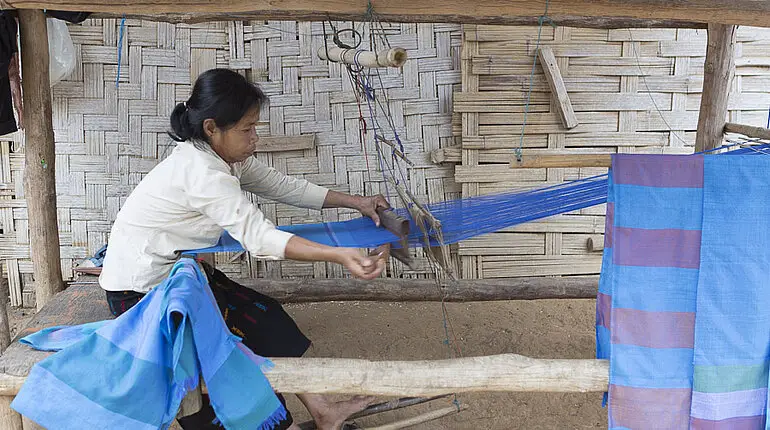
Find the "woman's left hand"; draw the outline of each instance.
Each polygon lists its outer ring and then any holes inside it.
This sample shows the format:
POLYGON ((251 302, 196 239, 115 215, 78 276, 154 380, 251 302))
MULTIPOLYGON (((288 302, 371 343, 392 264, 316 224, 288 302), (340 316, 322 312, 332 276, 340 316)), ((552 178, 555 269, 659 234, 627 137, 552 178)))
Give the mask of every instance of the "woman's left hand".
POLYGON ((362 214, 371 218, 379 228, 380 225, 380 218, 376 211, 380 208, 387 209, 391 207, 383 195, 377 195, 375 196, 359 196, 356 209, 358 209, 362 214))

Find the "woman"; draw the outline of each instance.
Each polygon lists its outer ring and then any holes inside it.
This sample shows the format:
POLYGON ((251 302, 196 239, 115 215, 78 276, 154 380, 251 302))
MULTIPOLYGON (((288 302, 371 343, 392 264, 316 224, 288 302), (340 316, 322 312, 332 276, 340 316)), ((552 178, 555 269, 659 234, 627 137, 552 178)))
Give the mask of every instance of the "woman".
MULTIPOLYGON (((118 214, 112 229, 100 281, 113 314, 118 316, 135 304, 151 289, 166 278, 182 250, 197 249, 214 245, 225 229, 253 255, 261 258, 332 262, 344 265, 354 276, 368 280, 379 276, 384 267, 384 260, 365 256, 359 250, 321 245, 277 229, 247 197, 243 191, 295 206, 315 209, 341 207, 356 209, 379 224, 376 209, 390 207, 382 196, 369 197, 353 196, 329 190, 304 180, 288 177, 256 160, 253 156, 258 138, 255 128, 259 120, 259 112, 268 99, 260 89, 235 72, 223 69, 212 69, 198 77, 188 102, 177 104, 171 116, 172 138, 179 143, 172 153, 149 172, 127 199, 118 214)), ((215 269, 205 266, 209 282, 228 326, 255 354, 271 357, 303 355, 311 344, 291 318, 275 300, 237 284, 215 269)), ((338 428, 349 415, 363 408, 374 399, 359 396, 346 402, 331 402, 318 395, 299 395, 320 429, 338 428)), ((218 428, 212 407, 207 403, 201 411, 179 421, 185 429, 218 428)), ((297 428, 289 415, 279 428, 297 428)))

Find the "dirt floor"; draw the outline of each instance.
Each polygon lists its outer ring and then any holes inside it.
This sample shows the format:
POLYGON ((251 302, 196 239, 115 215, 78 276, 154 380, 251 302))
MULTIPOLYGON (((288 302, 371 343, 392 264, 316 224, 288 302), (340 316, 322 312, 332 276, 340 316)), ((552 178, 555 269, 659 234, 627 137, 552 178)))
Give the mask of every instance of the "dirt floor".
MULTIPOLYGON (((318 304, 290 305, 286 307, 314 343, 311 355, 321 357, 363 358, 377 360, 443 359, 449 357, 444 335, 440 303, 399 303, 335 302, 318 304)), ((594 300, 546 300, 548 301, 447 304, 449 318, 464 356, 488 355, 511 352, 540 358, 594 358, 594 300)), ((601 394, 519 394, 480 393, 458 395, 458 400, 469 407, 463 412, 413 427, 417 429, 573 429, 606 428, 606 410, 601 408, 601 394)), ((380 425, 451 405, 449 400, 441 399, 426 405, 416 406, 356 421, 364 427, 380 425)), ((10 308, 12 331, 22 326, 35 310, 10 308)), ((310 418, 296 396, 288 395, 289 407, 298 423, 310 418)))
MULTIPOLYGON (((404 359, 448 359, 440 303, 380 303, 352 302, 297 305, 287 307, 314 344, 312 355, 322 357, 339 357, 389 360, 404 359)), ((488 355, 511 352, 539 358, 594 358, 594 343, 595 302, 591 300, 547 300, 549 301, 447 304, 449 318, 464 356, 488 355)), ((468 405, 468 409, 458 414, 414 427, 421 429, 570 429, 607 428, 606 410, 601 408, 601 394, 521 394, 495 393, 473 394, 459 394, 457 400, 468 405)), ((364 427, 380 425, 450 405, 449 400, 442 399, 427 405, 412 407, 357 422, 364 427)), ((289 396, 289 406, 298 422, 309 417, 295 396, 289 396)))

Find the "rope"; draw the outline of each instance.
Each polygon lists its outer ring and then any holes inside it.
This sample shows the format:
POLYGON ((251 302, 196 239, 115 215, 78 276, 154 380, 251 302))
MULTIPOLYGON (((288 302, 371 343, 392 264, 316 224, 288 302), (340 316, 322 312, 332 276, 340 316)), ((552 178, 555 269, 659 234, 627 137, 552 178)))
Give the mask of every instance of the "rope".
POLYGON ((119 32, 119 38, 117 48, 117 61, 118 65, 116 78, 115 83, 116 88, 120 87, 119 86, 119 82, 121 73, 122 55, 122 50, 124 33, 126 18, 125 13, 121 20, 119 32))
POLYGON ((520 137, 519 146, 515 151, 517 161, 522 162, 522 155, 523 143, 531 99, 531 94, 533 89, 533 85, 538 55, 541 41, 542 29, 545 22, 548 22, 552 27, 556 27, 551 18, 547 16, 550 0, 546 0, 544 13, 538 19, 538 31, 536 45, 533 60, 531 72, 529 80, 529 89, 528 89, 523 121, 520 137))

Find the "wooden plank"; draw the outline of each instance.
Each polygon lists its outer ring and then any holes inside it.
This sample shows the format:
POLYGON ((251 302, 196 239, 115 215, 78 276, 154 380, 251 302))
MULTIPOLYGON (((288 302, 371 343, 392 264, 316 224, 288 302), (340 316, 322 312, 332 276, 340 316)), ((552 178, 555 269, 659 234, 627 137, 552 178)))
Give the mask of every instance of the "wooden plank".
POLYGON ((705 64, 703 93, 701 103, 697 130, 695 150, 698 152, 718 147, 722 144, 724 126, 726 122, 731 82, 735 72, 735 57, 736 27, 732 25, 709 24, 708 35, 708 44, 705 64))
POLYGON ((542 155, 524 155, 520 161, 513 155, 509 166, 512 168, 548 168, 571 167, 611 167, 611 154, 544 154, 542 155))
MULTIPOLYGON (((288 0, 277 3, 269 0, 239 0, 219 1, 197 0, 150 0, 131 2, 112 0, 102 2, 83 0, 73 2, 65 0, 6 0, 6 7, 79 11, 105 12, 114 15, 147 16, 149 10, 156 19, 189 18, 201 13, 209 19, 226 15, 232 20, 257 19, 317 20, 322 17, 334 20, 348 20, 365 21, 368 16, 365 1, 319 0, 288 0)), ((770 21, 770 5, 752 0, 691 0, 685 3, 642 0, 620 2, 615 0, 551 0, 548 15, 562 24, 565 17, 635 18, 649 25, 672 24, 656 22, 656 19, 705 23, 709 22, 761 26, 767 26, 770 21)), ((418 4, 405 0, 390 0, 386 2, 374 2, 373 6, 379 20, 398 22, 436 22, 521 24, 519 17, 527 17, 533 25, 544 9, 544 3, 524 0, 479 0, 471 6, 462 0, 434 1, 418 4)), ((635 21, 626 21, 623 28, 635 21)), ((571 25, 580 24, 576 19, 571 25)))
POLYGON ((552 96, 560 118, 565 128, 570 129, 575 128, 579 124, 572 106, 559 68, 555 57, 551 48, 547 47, 542 47, 538 52, 538 57, 550 87, 552 96))
POLYGON ((762 127, 759 127, 741 124, 731 123, 727 122, 724 127, 724 133, 736 133, 741 134, 750 138, 765 139, 770 140, 770 129, 762 127))
POLYGON ((62 277, 58 232, 55 176, 55 151, 52 118, 51 88, 49 81, 49 61, 46 19, 42 10, 20 10, 19 15, 19 23, 22 49, 23 85, 23 104, 29 108, 24 109, 24 119, 26 139, 24 176, 25 194, 30 215, 29 219, 30 243, 35 281, 36 303, 38 310, 53 297, 53 295, 64 288, 62 277))
POLYGON ((305 134, 307 135, 293 136, 270 136, 260 137, 257 143, 256 153, 269 152, 294 151, 312 149, 315 147, 315 134, 305 134))

